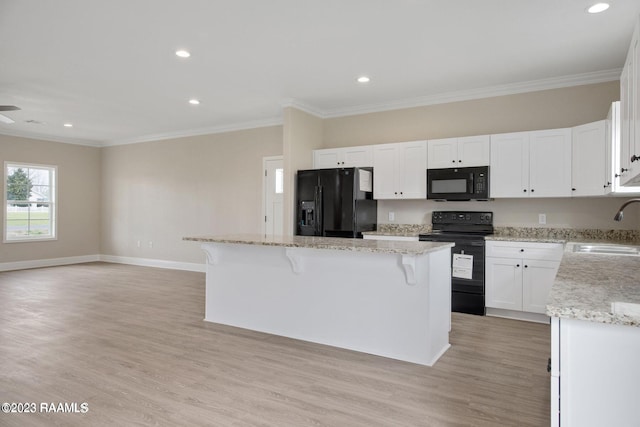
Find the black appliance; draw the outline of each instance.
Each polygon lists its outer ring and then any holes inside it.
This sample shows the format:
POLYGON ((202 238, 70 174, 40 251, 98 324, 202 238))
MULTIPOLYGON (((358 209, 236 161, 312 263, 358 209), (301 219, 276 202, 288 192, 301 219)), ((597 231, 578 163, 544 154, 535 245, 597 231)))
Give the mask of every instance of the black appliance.
POLYGON ((297 220, 296 235, 315 236, 361 238, 364 231, 375 231, 377 223, 377 201, 373 199, 373 168, 341 168, 335 169, 301 170, 297 172, 296 202, 297 210, 297 220))
POLYGON ((493 233, 493 212, 436 211, 432 212, 432 232, 419 235, 419 241, 454 242, 455 246, 451 249, 452 277, 451 283, 452 289, 452 311, 480 315, 485 315, 485 236, 493 233), (469 277, 457 277, 453 267, 455 254, 473 255, 472 266, 469 277))
POLYGON ((427 199, 457 201, 480 200, 489 200, 489 166, 482 166, 480 167, 468 167, 436 169, 427 169, 427 199))

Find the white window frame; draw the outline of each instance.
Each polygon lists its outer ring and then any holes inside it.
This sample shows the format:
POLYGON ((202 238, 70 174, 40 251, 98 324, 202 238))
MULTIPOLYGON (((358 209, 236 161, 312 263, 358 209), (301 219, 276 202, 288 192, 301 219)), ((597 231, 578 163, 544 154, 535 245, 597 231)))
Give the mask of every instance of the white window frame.
POLYGON ((54 241, 58 239, 57 225, 58 221, 57 195, 58 187, 57 183, 58 179, 58 169, 56 165, 49 165, 29 163, 13 161, 5 161, 3 173, 4 177, 3 184, 3 203, 4 212, 3 217, 3 243, 20 243, 31 242, 54 241), (51 200, 48 202, 51 207, 50 211, 51 215, 51 234, 45 237, 37 236, 32 237, 8 238, 7 193, 8 167, 48 169, 52 171, 51 182, 51 200))

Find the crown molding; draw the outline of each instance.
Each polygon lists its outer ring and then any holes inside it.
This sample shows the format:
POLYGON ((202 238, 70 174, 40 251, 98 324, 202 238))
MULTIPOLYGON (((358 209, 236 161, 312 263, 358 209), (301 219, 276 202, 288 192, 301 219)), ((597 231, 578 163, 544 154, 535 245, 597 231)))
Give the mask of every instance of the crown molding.
MULTIPOLYGON (((280 104, 283 109, 289 107, 295 108, 322 119, 333 118, 441 104, 546 90, 600 83, 619 80, 621 69, 612 69, 595 72, 578 74, 531 81, 501 85, 469 90, 449 92, 388 102, 325 110, 294 99, 286 99, 280 104)), ((130 144, 229 132, 265 127, 283 125, 282 116, 260 120, 241 122, 227 125, 208 127, 172 132, 144 135, 138 137, 101 141, 52 136, 31 132, 15 131, 0 127, 0 135, 4 135, 95 147, 104 147, 130 144)))
POLYGON ((268 119, 251 121, 219 126, 207 127, 180 131, 163 133, 146 135, 134 138, 105 141, 102 145, 103 147, 132 144, 146 142, 159 141, 163 140, 196 136, 211 134, 215 134, 266 127, 282 125, 283 122, 281 117, 268 119))
POLYGON ((287 99, 280 104, 282 109, 289 107, 295 108, 313 116, 323 119, 327 117, 327 114, 321 110, 315 107, 297 100, 293 99, 287 99))
POLYGON ((100 141, 92 140, 85 140, 73 138, 55 136, 23 131, 17 131, 9 130, 2 128, 0 131, 0 135, 12 136, 17 137, 41 140, 49 142, 56 142, 77 145, 88 146, 97 148, 102 146, 102 143, 100 141))
POLYGON ((335 118, 354 115, 425 106, 472 100, 554 89, 600 83, 619 80, 622 69, 612 69, 595 72, 556 77, 531 81, 501 85, 469 90, 450 92, 382 103, 363 105, 332 110, 324 112, 323 118, 335 118))

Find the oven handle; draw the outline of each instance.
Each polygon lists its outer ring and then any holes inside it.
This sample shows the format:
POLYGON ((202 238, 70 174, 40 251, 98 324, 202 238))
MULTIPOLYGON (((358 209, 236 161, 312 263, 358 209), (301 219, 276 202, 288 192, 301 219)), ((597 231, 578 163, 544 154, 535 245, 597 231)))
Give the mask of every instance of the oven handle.
POLYGON ((471 246, 478 246, 480 247, 485 245, 485 242, 483 241, 472 241, 471 244, 471 246))

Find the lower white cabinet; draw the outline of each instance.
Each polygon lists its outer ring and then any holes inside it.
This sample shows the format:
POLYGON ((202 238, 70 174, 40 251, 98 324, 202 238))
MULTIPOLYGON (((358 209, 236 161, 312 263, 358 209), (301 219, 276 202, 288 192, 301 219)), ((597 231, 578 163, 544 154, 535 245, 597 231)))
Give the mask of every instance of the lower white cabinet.
POLYGON ((637 358, 640 353, 640 327, 601 323, 594 321, 551 317, 551 427, 597 427, 604 426, 631 427, 640 425, 640 407, 638 403, 638 384, 640 384, 640 365, 637 358))
POLYGON ((558 270, 563 250, 563 245, 559 243, 543 243, 500 241, 487 241, 486 246, 485 276, 486 290, 486 307, 511 311, 544 314, 546 305, 546 301, 558 270))

